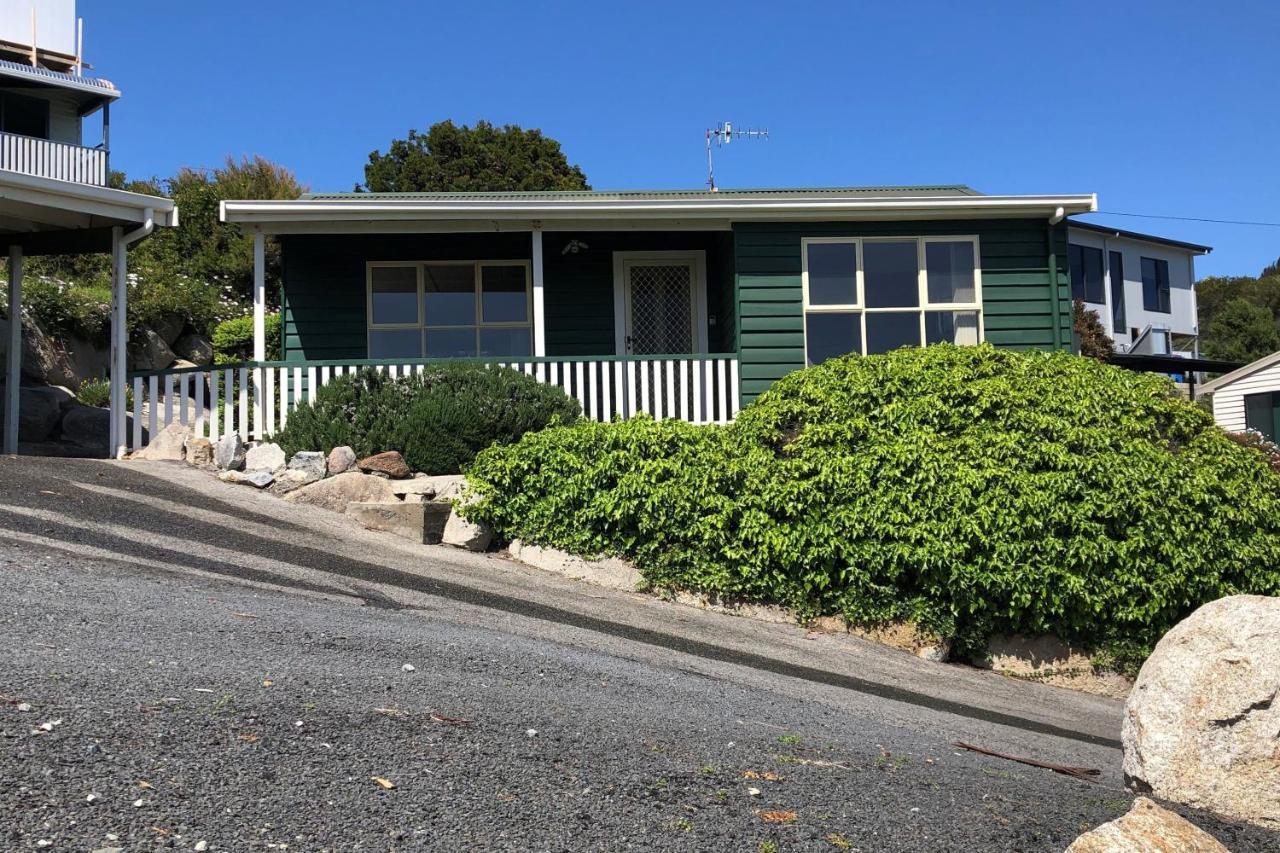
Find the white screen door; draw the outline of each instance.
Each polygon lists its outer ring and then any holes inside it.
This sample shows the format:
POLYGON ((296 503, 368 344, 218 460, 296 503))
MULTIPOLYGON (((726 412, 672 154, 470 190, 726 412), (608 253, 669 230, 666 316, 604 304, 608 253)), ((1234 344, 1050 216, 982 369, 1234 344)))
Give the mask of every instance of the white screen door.
POLYGON ((695 353, 697 307, 695 299, 696 267, 694 259, 650 260, 627 259, 624 263, 624 279, 623 284, 626 352, 631 355, 695 353))

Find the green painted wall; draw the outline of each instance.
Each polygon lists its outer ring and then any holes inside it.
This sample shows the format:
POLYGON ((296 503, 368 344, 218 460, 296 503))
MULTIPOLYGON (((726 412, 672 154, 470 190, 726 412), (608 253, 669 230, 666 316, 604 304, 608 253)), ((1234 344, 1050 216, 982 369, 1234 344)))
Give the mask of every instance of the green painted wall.
MULTIPOLYGON (((290 360, 366 358, 365 263, 376 260, 467 260, 530 259, 532 241, 527 233, 440 235, 288 235, 281 238, 284 280, 282 297, 284 358, 290 360)), ((553 232, 544 236, 545 304, 549 355, 572 356, 606 355, 615 353, 612 252, 699 249, 707 253, 708 311, 716 320, 707 334, 712 352, 734 351, 733 235, 727 232, 553 232), (561 252, 574 238, 588 247, 576 253, 561 252)))
POLYGON ((889 223, 742 223, 734 226, 738 329, 741 349, 740 366, 742 401, 747 404, 785 374, 804 366, 804 339, 801 274, 801 238, 824 236, 919 236, 977 234, 980 242, 985 339, 999 347, 1052 349, 1055 345, 1054 324, 1056 318, 1061 346, 1071 346, 1071 310, 1067 264, 1067 234, 1065 222, 1050 228, 1043 219, 1031 220, 977 220, 889 223), (1056 254, 1058 304, 1055 309, 1048 259, 1051 233, 1056 254))

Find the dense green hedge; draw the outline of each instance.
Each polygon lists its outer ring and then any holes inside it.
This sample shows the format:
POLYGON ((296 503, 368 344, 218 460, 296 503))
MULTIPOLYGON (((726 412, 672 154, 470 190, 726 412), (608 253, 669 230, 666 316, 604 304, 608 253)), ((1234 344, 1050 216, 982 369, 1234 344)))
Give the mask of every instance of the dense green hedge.
POLYGON ((303 450, 327 450, 347 444, 360 456, 397 449, 414 470, 430 474, 458 473, 482 449, 494 443, 511 443, 527 433, 560 422, 573 422, 580 414, 580 405, 557 387, 545 385, 513 369, 461 363, 443 363, 395 380, 373 369, 335 379, 320 390, 314 403, 304 404, 290 414, 286 426, 274 439, 290 454, 303 450))
POLYGON ((1175 397, 1167 380, 1073 356, 942 345, 832 361, 786 376, 728 427, 699 427, 640 419, 609 426, 584 422, 525 436, 518 444, 483 451, 467 473, 482 498, 467 514, 493 522, 501 535, 581 552, 633 557, 652 584, 783 603, 809 614, 839 613, 858 624, 905 617, 957 640, 962 651, 974 651, 993 632, 1054 633, 1110 650, 1119 664, 1130 666, 1170 627, 1202 602, 1238 592, 1280 594, 1280 479, 1259 452, 1230 441, 1202 410, 1175 397))
MULTIPOLYGON (((253 316, 250 314, 229 319, 217 324, 212 331, 211 341, 215 364, 229 364, 253 360, 253 316)), ((266 361, 281 360, 281 320, 279 312, 265 315, 266 361)))

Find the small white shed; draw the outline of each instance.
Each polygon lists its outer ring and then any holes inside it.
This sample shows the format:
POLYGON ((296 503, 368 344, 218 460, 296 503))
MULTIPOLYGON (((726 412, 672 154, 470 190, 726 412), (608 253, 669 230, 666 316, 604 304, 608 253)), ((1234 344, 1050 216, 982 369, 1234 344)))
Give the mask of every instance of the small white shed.
POLYGON ((1280 352, 1276 352, 1205 384, 1198 391, 1204 394, 1212 394, 1213 415, 1219 426, 1228 431, 1256 430, 1274 442, 1280 438, 1280 352))

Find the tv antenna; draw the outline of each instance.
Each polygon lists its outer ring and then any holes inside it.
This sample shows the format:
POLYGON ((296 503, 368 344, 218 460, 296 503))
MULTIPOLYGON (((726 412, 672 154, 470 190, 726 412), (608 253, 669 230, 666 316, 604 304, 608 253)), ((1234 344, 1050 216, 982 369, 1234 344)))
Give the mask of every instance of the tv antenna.
POLYGON ((768 139, 768 129, 742 128, 736 128, 729 122, 722 122, 718 127, 706 130, 706 147, 708 174, 707 185, 712 193, 718 190, 715 182, 713 160, 713 145, 717 148, 730 144, 734 138, 751 139, 768 139))

